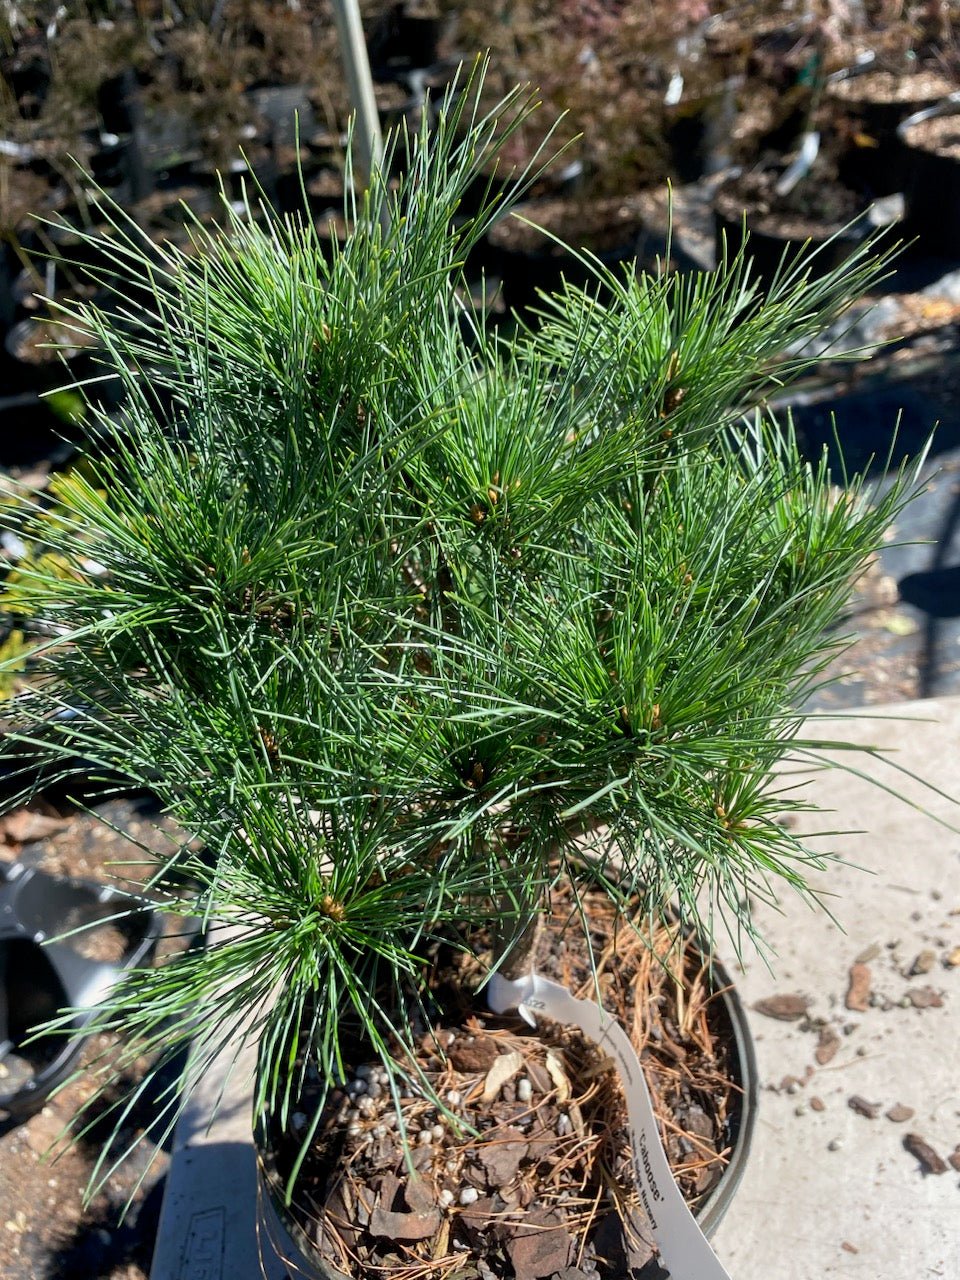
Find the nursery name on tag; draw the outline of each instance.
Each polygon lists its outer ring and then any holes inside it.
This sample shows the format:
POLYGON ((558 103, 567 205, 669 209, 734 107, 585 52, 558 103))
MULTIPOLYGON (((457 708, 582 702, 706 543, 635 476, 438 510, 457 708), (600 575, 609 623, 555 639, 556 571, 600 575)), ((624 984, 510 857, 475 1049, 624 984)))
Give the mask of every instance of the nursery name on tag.
POLYGON ((503 1013, 515 1007, 526 1020, 535 1026, 534 1016, 540 1013, 559 1022, 575 1024, 615 1062, 622 1078, 630 1123, 632 1151, 639 1195, 662 1259, 674 1280, 730 1280, 686 1204, 671 1171, 660 1138, 641 1065, 628 1037, 613 1017, 596 1002, 577 999, 564 986, 535 974, 515 982, 493 975, 487 987, 488 1003, 494 1012, 503 1013))

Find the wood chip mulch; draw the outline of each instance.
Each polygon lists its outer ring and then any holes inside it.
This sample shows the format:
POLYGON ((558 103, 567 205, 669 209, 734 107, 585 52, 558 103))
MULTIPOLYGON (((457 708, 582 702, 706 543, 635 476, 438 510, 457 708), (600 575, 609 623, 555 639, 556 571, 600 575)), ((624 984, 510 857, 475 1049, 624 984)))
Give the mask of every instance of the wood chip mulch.
MULTIPOLYGON (((299 1227, 331 1266, 344 1274, 393 1280, 535 1280, 539 1277, 623 1276, 656 1254, 635 1191, 624 1100, 613 1064, 574 1028, 545 1022, 534 1032, 517 1018, 500 1018, 483 1011, 480 996, 475 1003, 454 1009, 422 1034, 416 1065, 447 1110, 437 1109, 424 1089, 407 1086, 397 1114, 382 1066, 360 1054, 329 1105, 300 1175, 295 1213, 299 1227)), ((620 922, 604 894, 584 894, 600 992, 605 1006, 617 1015, 641 1056, 670 1162, 687 1200, 696 1206, 720 1180, 738 1124, 740 1091, 733 1073, 731 1035, 724 1003, 711 991, 706 963, 692 943, 677 948, 675 935, 660 928, 651 943, 620 922)), ((558 892, 538 962, 538 970, 563 982, 580 997, 596 996, 596 986, 570 897, 558 892)), ((286 1132, 271 1133, 279 1176, 289 1167, 315 1114, 309 1094, 301 1098, 286 1132)), ((482 966, 473 955, 453 954, 434 986, 470 992, 482 978, 482 966)))

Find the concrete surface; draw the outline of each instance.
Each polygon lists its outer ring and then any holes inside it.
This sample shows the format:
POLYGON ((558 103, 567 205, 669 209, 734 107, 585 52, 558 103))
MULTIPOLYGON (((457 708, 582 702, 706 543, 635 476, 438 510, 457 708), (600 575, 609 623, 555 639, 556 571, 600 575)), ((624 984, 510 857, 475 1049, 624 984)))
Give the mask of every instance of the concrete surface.
MULTIPOLYGON (((945 1159, 960 1145, 960 968, 944 961, 960 944, 960 837, 859 777, 828 771, 810 783, 818 803, 835 811, 826 820, 806 818, 796 829, 860 832, 819 840, 820 849, 840 851, 851 864, 819 877, 839 927, 798 899, 784 901, 780 913, 758 905, 756 921, 774 951, 772 975, 756 957, 747 958, 739 980, 746 1005, 775 994, 802 992, 810 998, 809 1018, 824 1018, 840 1037, 839 1050, 827 1065, 816 1066, 817 1030, 804 1022, 786 1023, 751 1013, 763 1088, 754 1149, 743 1183, 715 1239, 716 1250, 734 1280, 960 1278, 960 1170, 926 1176, 902 1143, 907 1132, 919 1134, 945 1159), (844 1008, 850 965, 875 947, 870 966, 876 1004, 862 1013, 844 1008), (909 992, 930 987, 941 1005, 901 1007, 909 992), (870 1120, 847 1106, 851 1094, 880 1105, 880 1115, 870 1120), (911 1120, 896 1124, 883 1114, 897 1102, 914 1110, 911 1120), (935 954, 929 972, 904 977, 922 952, 935 954)), ((261 1271, 253 1152, 249 1136, 249 1101, 233 1089, 228 1111, 207 1128, 207 1110, 221 1084, 212 1072, 178 1133, 151 1280, 283 1280, 285 1267, 269 1259, 261 1271)), ((960 698, 873 708, 861 718, 832 718, 809 726, 811 735, 893 749, 905 766, 928 782, 960 794, 960 698)), ((960 808, 890 768, 851 758, 914 802, 960 826, 960 808)))
MULTIPOLYGON (((811 997, 810 1017, 824 1016, 840 1030, 841 1046, 828 1066, 815 1066, 816 1033, 751 1013, 761 1080, 761 1102, 754 1148, 743 1182, 713 1243, 734 1280, 804 1280, 827 1275, 835 1280, 960 1278, 960 1170, 926 1176, 902 1145, 906 1132, 920 1134, 945 1159, 960 1143, 960 967, 945 967, 944 958, 960 945, 960 837, 865 781, 835 771, 820 775, 813 784, 818 803, 834 810, 833 822, 807 816, 797 830, 859 829, 859 833, 819 841, 862 868, 836 867, 818 882, 832 893, 831 909, 843 931, 796 899, 783 902, 781 916, 761 905, 755 914, 758 925, 776 951, 772 975, 754 958, 738 982, 747 1006, 776 993, 801 992, 811 997), (894 1004, 857 1013, 843 1008, 850 965, 875 945, 879 953, 869 963, 874 991, 894 1004), (943 1007, 899 1007, 907 991, 929 986, 942 993, 943 1007), (879 1117, 869 1120, 846 1105, 851 1094, 882 1105, 879 1117), (937 959, 927 974, 902 977, 919 954, 929 949, 937 959), (770 1090, 788 1076, 803 1077, 809 1066, 816 1072, 797 1092, 770 1090), (913 1119, 897 1125, 883 1114, 896 1102, 915 1109, 913 1119), (811 1111, 810 1097, 820 1097, 826 1109, 811 1111)), ((874 709, 856 721, 824 721, 816 727, 824 736, 893 749, 901 763, 928 782, 960 795, 960 699, 941 699, 874 709)), ((869 768, 905 796, 960 827, 960 809, 882 765, 869 768)))

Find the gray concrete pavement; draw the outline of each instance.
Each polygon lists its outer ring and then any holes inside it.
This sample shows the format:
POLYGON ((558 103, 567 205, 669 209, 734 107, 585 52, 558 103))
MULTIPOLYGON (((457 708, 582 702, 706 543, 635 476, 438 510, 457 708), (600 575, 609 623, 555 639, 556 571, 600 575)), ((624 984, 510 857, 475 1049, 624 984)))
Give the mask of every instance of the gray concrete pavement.
MULTIPOLYGON (((830 823, 807 816, 798 829, 857 828, 859 833, 819 840, 820 847, 836 849, 857 866, 835 867, 819 878, 840 928, 795 898, 782 903, 782 915, 759 906, 756 921, 776 951, 773 976, 756 958, 748 960, 738 982, 747 1005, 778 993, 802 992, 811 998, 810 1017, 824 1017, 841 1039, 833 1060, 821 1067, 816 1061, 817 1032, 751 1013, 762 1087, 755 1149, 741 1186, 714 1243, 734 1280, 864 1280, 960 1278, 960 1169, 926 1175, 902 1144, 907 1132, 921 1135, 945 1159, 960 1143, 960 968, 943 963, 960 944, 960 837, 861 779, 837 772, 820 775, 813 785, 818 803, 835 810, 830 823), (845 1008, 850 966, 877 949, 868 963, 876 1004, 859 1013, 845 1008), (939 1007, 914 1008, 907 993, 930 987, 943 1002, 939 1007), (851 1095, 881 1106, 873 1120, 849 1108, 851 1095), (913 1118, 897 1124, 884 1115, 897 1102, 914 1110, 913 1118), (935 955, 929 972, 904 976, 923 951, 935 955), (803 1079, 810 1067, 815 1073, 800 1087, 779 1088, 787 1076, 803 1079), (819 1098, 825 1109, 813 1111, 810 1098, 819 1098)), ((906 767, 931 783, 960 794, 960 699, 871 708, 871 719, 823 723, 824 736, 891 748, 906 767)), ((871 765, 871 770, 910 799, 960 827, 959 809, 886 767, 871 765)))

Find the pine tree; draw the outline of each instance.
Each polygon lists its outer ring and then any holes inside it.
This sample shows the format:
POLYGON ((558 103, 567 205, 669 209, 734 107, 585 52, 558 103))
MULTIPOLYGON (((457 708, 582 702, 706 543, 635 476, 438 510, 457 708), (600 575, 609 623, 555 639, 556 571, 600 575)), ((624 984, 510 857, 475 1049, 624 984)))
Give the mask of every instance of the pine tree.
MULTIPOLYGON (((907 473, 876 498, 863 482, 802 459, 790 427, 764 408, 766 395, 809 364, 802 348, 884 269, 864 245, 841 270, 818 280, 798 264, 760 299, 742 257, 700 274, 612 272, 589 258, 590 282, 545 300, 536 326, 489 328, 471 308, 461 274, 468 253, 534 180, 532 168, 470 218, 458 214, 463 194, 533 107, 520 91, 484 116, 471 83, 448 93, 434 126, 393 142, 404 176, 347 200, 345 241, 324 240, 310 220, 224 207, 223 230, 194 226, 192 249, 150 245, 116 212, 114 248, 124 271, 112 306, 83 305, 67 319, 91 332, 125 380, 123 412, 112 416, 89 404, 87 462, 60 479, 55 521, 36 498, 32 520, 49 553, 22 568, 6 596, 41 638, 8 742, 67 781, 77 772, 150 789, 191 838, 158 862, 149 887, 165 910, 231 926, 215 943, 129 977, 104 1006, 97 1025, 122 1033, 120 1057, 98 1064, 107 1079, 147 1053, 156 1073, 189 1039, 197 1043, 186 1090, 238 1026, 260 1038, 258 1100, 282 1112, 294 1101, 307 1063, 329 1084, 342 1070, 338 1020, 349 1012, 386 1059, 395 1040, 410 1042, 423 950, 440 937, 468 949, 480 929, 496 930, 495 966, 522 968, 550 884, 603 888, 619 906, 639 893, 652 920, 671 909, 706 931, 750 932, 749 896, 773 897, 781 880, 802 890, 813 855, 779 819, 806 801, 776 781, 785 760, 817 755, 798 709, 821 678, 855 579, 911 489, 907 473)), ((167 1123, 173 1124, 185 1095, 166 1094, 167 1123)))

